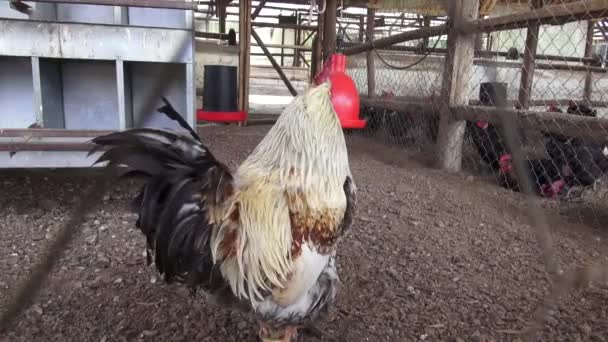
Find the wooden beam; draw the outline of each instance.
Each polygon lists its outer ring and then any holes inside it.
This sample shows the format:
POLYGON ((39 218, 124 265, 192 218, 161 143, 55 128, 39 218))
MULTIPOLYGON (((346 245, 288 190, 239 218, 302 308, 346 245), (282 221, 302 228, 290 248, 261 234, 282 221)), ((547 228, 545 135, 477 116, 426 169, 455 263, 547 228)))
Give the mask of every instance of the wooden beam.
MULTIPOLYGON (((287 54, 281 54, 280 52, 278 53, 271 53, 272 56, 275 57, 288 56, 292 56, 292 54, 291 53, 287 54)), ((267 56, 264 52, 258 53, 260 52, 253 52, 249 54, 252 56, 267 56)), ((256 45, 256 46, 260 47, 257 45, 256 45)))
POLYGON ((436 112, 439 110, 437 102, 432 101, 430 97, 415 97, 411 96, 405 97, 398 97, 386 98, 363 96, 360 97, 361 106, 371 107, 376 108, 399 112, 408 111, 418 107, 423 107, 428 110, 436 112))
POLYGON ((315 31, 311 31, 313 32, 310 32, 306 38, 301 43, 301 45, 303 45, 307 43, 315 34, 315 31))
MULTIPOLYGON (((592 58, 554 55, 537 54, 535 57, 536 60, 545 60, 565 62, 590 63, 596 61, 592 58)), ((492 58, 500 56, 505 57, 508 53, 504 51, 475 50, 475 57, 485 57, 492 58)), ((419 47, 411 46, 403 46, 400 45, 396 46, 388 46, 377 50, 392 51, 417 52, 419 47)), ((447 49, 443 48, 429 48, 426 50, 432 53, 443 54, 447 53, 447 49)), ((361 46, 361 44, 352 44, 346 43, 347 48, 361 46)), ((519 57, 523 59, 524 54, 520 52, 519 57)), ((512 63, 511 61, 506 63, 512 63)))
POLYGON ((563 113, 530 111, 530 110, 520 110, 508 108, 501 108, 482 106, 458 106, 451 109, 452 114, 457 118, 461 120, 482 120, 490 122, 494 124, 501 125, 506 121, 515 119, 519 121, 520 126, 532 130, 538 130, 542 127, 543 131, 559 134, 565 134, 570 137, 578 137, 584 140, 595 141, 605 141, 608 128, 608 119, 604 119, 574 115, 563 113))
POLYGON ((443 77, 441 96, 441 115, 437 145, 437 163, 440 168, 449 172, 457 172, 461 170, 462 160, 462 151, 465 128, 465 121, 452 119, 450 107, 467 105, 469 90, 471 86, 470 82, 473 77, 473 62, 475 42, 475 33, 463 34, 455 29, 459 23, 478 19, 479 0, 463 0, 461 1, 450 2, 449 11, 450 15, 448 41, 448 49, 443 77))
MULTIPOLYGON (((375 97, 375 68, 374 51, 367 51, 367 90, 368 88, 367 95, 370 97, 375 97)), ((369 36, 368 41, 373 40, 374 27, 375 23, 375 9, 371 8, 367 8, 367 33, 369 36)))
MULTIPOLYGON (((599 73, 604 73, 608 72, 608 69, 601 67, 596 67, 584 65, 575 65, 556 63, 535 63, 535 69, 542 70, 558 70, 575 71, 579 71, 599 73)), ((474 62, 475 65, 480 65, 501 67, 506 68, 522 68, 522 63, 516 62, 512 62, 500 61, 484 59, 476 59, 474 62)))
MULTIPOLYGON (((264 45, 268 48, 273 48, 290 49, 294 49, 306 51, 310 51, 312 49, 311 48, 306 46, 300 45, 279 44, 278 44, 266 44, 264 45)), ((257 44, 252 44, 252 46, 260 46, 257 44)))
POLYGON ((258 16, 266 4, 267 0, 261 0, 258 4, 251 17, 251 20, 254 21, 258 16))
POLYGON ((314 38, 313 43, 313 49, 311 65, 311 75, 310 82, 313 82, 317 74, 321 69, 323 65, 323 49, 322 44, 324 33, 324 16, 319 16, 317 25, 317 33, 314 38))
MULTIPOLYGON (((538 131, 541 126, 544 132, 559 134, 566 134, 570 137, 577 137, 590 142, 604 141, 608 130, 608 119, 580 116, 563 113, 545 112, 517 109, 482 106, 465 105, 449 108, 455 119, 472 121, 483 120, 496 125, 501 125, 507 120, 516 119, 521 127, 531 130, 538 131)), ((397 111, 422 111, 426 113, 436 113, 438 109, 437 99, 430 98, 386 99, 361 97, 361 105, 397 111)))
MULTIPOLYGON (((426 28, 424 29, 431 27, 431 18, 427 16, 423 17, 423 28, 426 28)), ((423 38, 423 44, 424 48, 428 48, 429 46, 429 38, 428 36, 423 38)))
POLYGON ((440 25, 431 27, 408 31, 373 41, 373 46, 371 42, 347 48, 344 52, 345 55, 352 55, 372 50, 372 48, 381 49, 396 44, 408 41, 417 40, 427 37, 441 36, 447 34, 448 30, 447 25, 440 25))
MULTIPOLYGON (((16 143, 0 143, 0 152, 9 152, 32 151, 50 151, 54 152, 61 151, 91 151, 91 144, 87 143, 68 143, 46 142, 18 142, 16 143)), ((105 150, 108 148, 106 146, 101 150, 105 150)))
POLYGON ((307 68, 310 68, 310 65, 301 51, 299 51, 298 54, 302 61, 303 61, 307 68))
POLYGON ((211 39, 224 40, 228 40, 228 34, 224 33, 206 32, 199 31, 195 31, 195 37, 198 38, 211 39))
POLYGON ((483 47, 483 41, 484 43, 483 37, 483 33, 478 33, 477 35, 476 33, 475 44, 475 50, 481 51, 483 47))
POLYGON ((324 33, 322 41, 323 51, 323 60, 326 60, 330 53, 334 52, 336 47, 336 18, 337 0, 325 0, 326 4, 326 9, 324 15, 324 22, 323 29, 324 33))
POLYGON ((389 26, 388 28, 389 34, 390 36, 392 33, 393 27, 395 27, 395 26, 398 22, 404 18, 405 14, 405 12, 402 12, 399 17, 394 20, 389 26))
MULTIPOLYGON (((529 101, 531 97, 535 66, 535 57, 537 49, 539 36, 540 30, 539 32, 540 26, 536 23, 532 23, 527 27, 526 39, 523 62, 521 73, 519 93, 518 98, 519 104, 519 108, 525 109, 529 109, 529 101)), ((535 6, 542 6, 541 2, 535 2, 535 6)))
POLYGON ((546 6, 535 10, 484 19, 479 19, 472 21, 462 23, 458 26, 458 30, 463 33, 489 32, 516 29, 527 27, 532 24, 545 25, 543 24, 556 25, 562 25, 565 23, 574 21, 598 19, 608 16, 608 0, 585 0, 546 6))
POLYGON ((217 15, 219 22, 219 33, 222 34, 226 33, 226 23, 227 13, 226 9, 228 0, 217 0, 217 15))
POLYGON ((112 130, 89 130, 67 129, 57 129, 49 128, 37 129, 31 128, 33 129, 0 129, 0 138, 22 138, 26 137, 31 138, 91 138, 116 132, 112 130))
POLYGON ((312 42, 312 48, 313 48, 311 56, 311 62, 309 80, 312 83, 317 73, 319 63, 318 58, 318 57, 322 52, 321 53, 320 43, 318 38, 316 34, 312 42))
MULTIPOLYGON (((587 27, 584 56, 587 58, 591 58, 593 54, 593 39, 595 22, 590 19, 587 23, 587 27)), ((585 79, 583 94, 583 99, 586 101, 591 101, 593 89, 593 76, 592 72, 588 71, 587 72, 585 79)))
POLYGON ((297 96, 297 92, 289 80, 284 73, 280 66, 276 61, 264 44, 264 43, 255 30, 251 30, 251 34, 257 43, 262 49, 264 53, 271 63, 274 68, 277 72, 282 80, 285 84, 288 89, 293 96, 297 96))
POLYGON ((313 31, 317 29, 317 27, 308 25, 286 24, 272 23, 257 22, 253 23, 254 28, 255 27, 271 28, 292 29, 297 29, 304 30, 313 31))
POLYGON ((155 8, 173 9, 192 10, 196 8, 196 6, 193 2, 189 2, 170 0, 28 0, 28 2, 36 2, 62 4, 86 4, 108 6, 127 6, 132 7, 155 8))
POLYGON ((342 23, 339 21, 337 21, 338 29, 339 27, 339 32, 343 32, 343 42, 345 42, 347 41, 352 43, 352 40, 348 33, 348 28, 350 25, 350 23, 349 22, 346 26, 342 26, 342 23))
MULTIPOLYGON (((568 99, 564 98, 560 99, 529 99, 529 107, 546 107, 551 105, 558 106, 568 106, 572 99, 568 99)), ((608 102, 604 101, 577 101, 580 103, 584 103, 593 107, 597 107, 608 108, 608 102)), ((513 99, 508 102, 511 107, 517 107, 519 103, 519 99, 513 99)), ((473 106, 482 105, 478 99, 472 99, 469 101, 469 105, 475 105, 473 106)))
MULTIPOLYGON (((438 110, 438 106, 439 98, 430 96, 425 97, 415 96, 397 96, 390 99, 378 98, 371 98, 361 93, 361 104, 368 106, 397 111, 403 111, 402 107, 411 105, 412 104, 430 104, 438 110)), ((568 106, 571 99, 562 98, 564 99, 534 99, 530 100, 530 107, 544 107, 552 105, 559 106, 568 106)), ((582 101, 580 102, 595 107, 608 108, 608 102, 604 101, 582 101)), ((469 99, 468 104, 472 106, 480 106, 482 102, 478 99, 469 99)), ((518 99, 511 99, 506 103, 510 106, 515 107, 518 103, 518 99)))
POLYGON ((284 66, 284 56, 285 50, 284 52, 285 36, 285 29, 282 29, 281 32, 281 47, 280 54, 281 52, 280 59, 280 66, 284 66))
POLYGON ((240 15, 239 22, 239 102, 239 110, 244 111, 248 111, 249 103, 249 85, 250 63, 250 57, 251 35, 253 33, 251 25, 251 0, 240 0, 239 5, 239 11, 240 15))
MULTIPOLYGON (((301 54, 299 49, 294 49, 292 65, 297 67, 301 66, 300 59, 301 54)), ((297 29, 295 30, 294 41, 294 45, 300 45, 301 35, 301 30, 297 29)), ((296 22, 299 26, 301 23, 301 17, 300 13, 296 11, 296 22)))
POLYGON ((358 42, 362 44, 365 40, 365 36, 364 32, 365 28, 365 18, 362 16, 360 16, 359 19, 359 31, 358 29, 359 37, 358 42))

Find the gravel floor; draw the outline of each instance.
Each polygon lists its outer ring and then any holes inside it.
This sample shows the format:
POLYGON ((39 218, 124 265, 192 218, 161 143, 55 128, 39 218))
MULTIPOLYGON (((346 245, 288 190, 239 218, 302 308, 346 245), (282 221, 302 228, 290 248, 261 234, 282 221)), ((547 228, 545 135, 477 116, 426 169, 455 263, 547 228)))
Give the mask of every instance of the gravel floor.
MULTIPOLYGON (((354 136, 349 136, 351 166, 359 188, 360 208, 353 232, 340 247, 338 260, 343 287, 336 305, 319 324, 326 341, 518 341, 517 330, 525 327, 533 311, 547 292, 547 283, 534 233, 525 218, 522 197, 469 175, 448 175, 427 166, 422 158, 354 136)), ((143 238, 133 227, 135 217, 128 212, 128 201, 138 188, 132 183, 122 183, 110 192, 88 218, 81 235, 66 253, 34 304, 0 340, 21 341, 255 341, 255 326, 247 317, 208 306, 203 297, 193 298, 182 287, 165 285, 145 263, 143 238)), ((94 176, 91 172, 59 171, 3 171, 0 176, 0 303, 5 303, 19 280, 25 277, 44 245, 66 219, 94 176)), ((550 216, 560 264, 563 268, 608 260, 606 218, 596 216, 605 209, 602 204, 594 209, 594 220, 584 220, 588 205, 560 207, 553 203, 542 202, 550 216)), ((543 331, 543 341, 605 341, 608 337, 608 289, 595 285, 566 297, 543 331)), ((234 167, 247 156, 268 128, 258 127, 208 127, 202 131, 217 157, 234 167)))

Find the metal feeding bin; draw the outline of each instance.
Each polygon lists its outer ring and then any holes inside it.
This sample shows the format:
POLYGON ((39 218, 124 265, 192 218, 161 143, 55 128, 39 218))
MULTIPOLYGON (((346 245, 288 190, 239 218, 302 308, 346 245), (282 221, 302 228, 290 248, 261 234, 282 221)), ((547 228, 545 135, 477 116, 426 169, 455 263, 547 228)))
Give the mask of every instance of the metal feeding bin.
POLYGON ((203 108, 197 111, 197 119, 202 121, 221 122, 242 122, 247 120, 247 112, 243 111, 238 111, 238 88, 237 72, 238 68, 236 66, 220 65, 205 65, 204 72, 203 108))

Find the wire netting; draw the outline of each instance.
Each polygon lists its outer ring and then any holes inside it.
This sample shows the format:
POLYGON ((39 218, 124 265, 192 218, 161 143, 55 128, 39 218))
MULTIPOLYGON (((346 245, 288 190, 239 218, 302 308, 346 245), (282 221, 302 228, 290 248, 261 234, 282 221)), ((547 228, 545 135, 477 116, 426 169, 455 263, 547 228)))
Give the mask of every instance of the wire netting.
MULTIPOLYGON (((604 31, 603 20, 586 20, 590 14, 572 13, 568 16, 556 10, 555 21, 550 24, 542 17, 522 29, 475 33, 475 54, 466 87, 455 91, 468 93, 468 109, 462 156, 463 170, 494 180, 496 185, 520 192, 512 158, 513 148, 521 149, 525 160, 522 171, 531 179, 534 193, 565 206, 585 206, 576 219, 597 221, 602 218, 600 207, 608 188, 601 185, 608 168, 608 154, 602 120, 608 113, 606 106, 608 86, 605 66, 606 42, 600 33, 604 31), (505 142, 504 115, 514 119, 517 146, 509 148, 505 142), (503 114, 485 122, 482 107, 503 107, 503 114), (532 63, 527 62, 525 54, 530 51, 533 40, 537 45, 532 63)), ((448 98, 442 94, 443 75, 446 69, 447 35, 406 42, 349 57, 348 72, 363 95, 362 115, 369 122, 364 134, 417 151, 435 151, 442 106, 447 104, 448 98), (368 60, 372 60, 375 91, 370 95, 368 88, 368 60)), ((523 3, 497 6, 490 14, 490 18, 529 12, 531 4, 523 3)), ((427 22, 432 26, 445 24, 446 17, 434 17, 427 22)), ((374 40, 387 36, 386 29, 374 31, 374 40)), ((547 4, 553 8, 569 5, 565 2, 560 4, 547 4)), ((422 16, 413 15, 419 19, 419 29, 424 21, 422 16)), ((376 19, 386 13, 378 13, 376 19)))
MULTIPOLYGON (((421 46, 422 42, 412 41, 392 46, 385 50, 375 50, 369 53, 374 62, 375 96, 388 102, 407 101, 410 105, 406 111, 397 107, 385 108, 363 105, 362 115, 369 122, 364 133, 381 139, 386 142, 421 151, 426 151, 434 145, 437 137, 439 118, 438 112, 439 106, 424 106, 423 99, 436 98, 440 97, 442 77, 444 66, 444 56, 436 54, 425 54, 429 51, 421 46)), ((368 76, 367 63, 368 57, 365 53, 349 57, 347 72, 355 82, 362 94, 368 96, 368 76)), ((429 38, 428 47, 445 48, 447 36, 429 38)), ((382 31, 374 33, 374 40, 388 36, 388 32, 382 31)), ((436 22, 441 23, 441 19, 436 22)))
MULTIPOLYGON (((605 226, 604 202, 608 189, 605 181, 608 170, 608 143, 606 139, 607 94, 608 88, 605 64, 607 36, 603 17, 608 17, 608 10, 600 8, 588 1, 524 1, 499 3, 485 17, 487 25, 491 18, 509 16, 517 22, 517 16, 536 15, 515 29, 505 30, 504 25, 463 32, 466 28, 452 18, 447 19, 448 36, 434 37, 398 44, 350 57, 348 72, 362 92, 362 116, 369 121, 363 134, 416 151, 432 151, 441 165, 448 156, 462 162, 451 163, 482 180, 503 191, 524 192, 527 199, 541 198, 540 206, 530 199, 527 211, 536 233, 547 273, 555 282, 544 304, 539 307, 530 325, 530 334, 539 329, 555 307, 559 297, 574 287, 593 281, 606 281, 608 271, 603 267, 574 268, 564 274, 556 260, 547 209, 558 209, 565 219, 597 227, 605 226), (474 53, 455 54, 450 47, 469 46, 474 45, 474 53)), ((453 13, 470 20, 470 9, 452 8, 453 13)), ((443 25, 447 18, 433 17, 425 22, 431 26, 443 25)), ((375 46, 382 34, 374 32, 375 46)))

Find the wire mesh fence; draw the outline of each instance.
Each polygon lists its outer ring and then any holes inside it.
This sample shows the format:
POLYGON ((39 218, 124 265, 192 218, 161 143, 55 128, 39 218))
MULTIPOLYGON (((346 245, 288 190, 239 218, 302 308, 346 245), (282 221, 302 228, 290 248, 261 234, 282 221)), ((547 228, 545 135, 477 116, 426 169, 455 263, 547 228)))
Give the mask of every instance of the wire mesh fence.
MULTIPOLYGON (((468 55, 454 57, 455 50, 446 49, 447 36, 427 38, 377 50, 351 57, 348 71, 363 94, 362 115, 370 122, 363 134, 418 151, 433 151, 440 160, 446 147, 457 151, 451 154, 456 158, 462 158, 462 170, 490 180, 494 186, 544 199, 544 203, 567 213, 566 219, 601 227, 606 218, 604 204, 608 188, 604 181, 608 172, 608 146, 606 127, 608 83, 605 66, 606 34, 598 38, 597 31, 604 32, 604 17, 608 16, 608 10, 592 1, 494 2, 496 5, 477 28, 492 22, 492 18, 504 18, 514 29, 497 20, 495 27, 489 26, 463 34, 454 22, 448 21, 449 33, 457 43, 474 45, 474 51, 468 55), (517 25, 518 16, 524 17, 539 14, 517 25)), ((591 280, 606 279, 607 270, 600 268, 575 269, 559 279, 544 305, 539 309, 531 330, 539 328, 538 322, 546 319, 558 296, 577 284, 584 284, 591 280)), ((553 256, 553 245, 544 206, 531 205, 529 215, 534 223, 548 274, 559 277, 560 272, 553 256)), ((467 18, 467 9, 460 8, 453 11, 467 18)), ((430 26, 440 26, 446 18, 441 18, 430 26)))
MULTIPOLYGON (((426 151, 436 143, 439 120, 439 106, 433 107, 423 106, 421 100, 435 98, 440 95, 442 74, 444 62, 442 56, 430 55, 416 65, 412 65, 420 60, 422 55, 411 48, 411 52, 393 50, 389 51, 377 51, 370 53, 374 61, 375 94, 379 100, 394 101, 406 100, 414 105, 406 111, 398 107, 385 108, 363 105, 362 110, 362 116, 367 119, 369 123, 364 134, 376 136, 384 141, 420 151, 426 151)), ((367 94, 368 90, 367 65, 367 58, 364 54, 351 57, 347 71, 363 94, 367 94)))
MULTIPOLYGON (((604 40, 593 39, 594 29, 600 27, 599 20, 576 20, 586 16, 573 12, 570 16, 559 15, 559 24, 543 25, 540 19, 523 28, 476 34, 473 65, 465 88, 456 91, 468 93, 469 117, 475 117, 480 106, 497 107, 496 101, 502 102, 516 120, 517 145, 522 148, 525 159, 524 171, 532 178, 535 192, 540 196, 563 200, 586 199, 581 194, 589 195, 588 201, 600 201, 603 195, 596 191, 592 197, 587 189, 596 189, 608 168, 608 150, 600 121, 581 117, 603 118, 608 114, 606 103, 606 71, 603 67, 604 40), (535 112, 548 112, 556 114, 555 118, 545 115, 536 117, 535 112), (532 53, 536 58, 526 58, 525 53, 532 53), (517 109, 526 111, 524 115, 517 115, 517 109), (568 122, 568 127, 560 127, 560 122, 568 122)), ((418 41, 410 41, 371 52, 373 67, 369 70, 367 54, 360 54, 350 57, 348 72, 364 96, 374 97, 373 101, 363 101, 362 114, 370 122, 364 133, 404 147, 422 151, 432 150, 437 142, 441 105, 448 100, 440 95, 445 69, 447 35, 418 41), (368 75, 373 75, 375 87, 372 95, 368 88, 368 75)), ((463 149, 463 166, 468 172, 495 177, 498 186, 519 190, 510 162, 512 152, 504 143, 504 126, 498 119, 492 122, 473 119, 466 122, 463 149)), ((497 6, 490 16, 502 16, 522 13, 530 10, 529 3, 497 6)), ((435 26, 443 23, 446 18, 439 18, 430 25, 435 26)), ((553 2, 548 8, 561 6, 553 2)), ((374 39, 384 36, 381 31, 374 39)))

